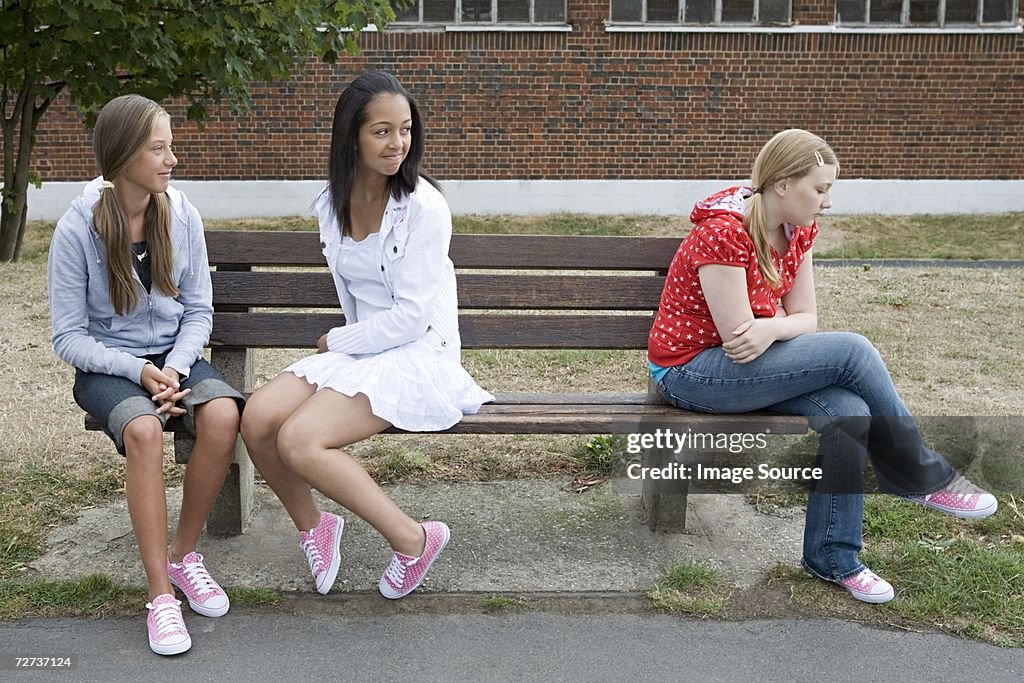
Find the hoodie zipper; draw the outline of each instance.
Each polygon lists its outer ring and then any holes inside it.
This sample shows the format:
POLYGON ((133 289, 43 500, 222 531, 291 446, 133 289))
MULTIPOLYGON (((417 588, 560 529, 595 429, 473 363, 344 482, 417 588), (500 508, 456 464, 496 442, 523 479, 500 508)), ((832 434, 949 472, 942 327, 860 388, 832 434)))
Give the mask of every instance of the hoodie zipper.
POLYGON ((148 292, 146 292, 148 307, 148 317, 150 336, 150 340, 148 345, 148 349, 151 353, 156 340, 156 337, 154 319, 154 307, 152 295, 148 292))

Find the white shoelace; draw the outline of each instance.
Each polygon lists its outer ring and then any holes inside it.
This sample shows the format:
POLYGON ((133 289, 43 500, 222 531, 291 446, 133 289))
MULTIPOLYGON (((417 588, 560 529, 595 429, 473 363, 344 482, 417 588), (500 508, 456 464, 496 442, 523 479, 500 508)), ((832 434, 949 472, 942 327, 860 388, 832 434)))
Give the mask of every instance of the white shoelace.
POLYGON ((176 630, 180 630, 184 631, 185 627, 180 609, 180 602, 176 601, 155 606, 151 603, 147 603, 147 608, 153 611, 154 618, 157 628, 157 636, 162 637, 167 634, 176 630))
POLYGON ((404 585, 406 567, 414 564, 418 558, 412 560, 407 564, 403 563, 397 556, 393 556, 392 560, 384 575, 389 578, 394 586, 400 586, 404 585))
POLYGON ((214 591, 217 585, 201 562, 184 564, 183 571, 192 588, 200 595, 214 591))
POLYGON ((860 590, 861 589, 867 588, 874 582, 880 580, 880 577, 870 570, 868 569, 864 569, 854 578, 854 582, 860 590))
POLYGON ((315 539, 312 535, 301 542, 301 545, 306 555, 311 570, 315 576, 321 564, 322 560, 320 553, 315 543, 315 539))
POLYGON ((930 500, 932 496, 942 492, 946 492, 955 495, 960 496, 961 500, 965 500, 978 491, 977 488, 967 479, 959 474, 946 488, 932 494, 925 496, 925 500, 930 500))

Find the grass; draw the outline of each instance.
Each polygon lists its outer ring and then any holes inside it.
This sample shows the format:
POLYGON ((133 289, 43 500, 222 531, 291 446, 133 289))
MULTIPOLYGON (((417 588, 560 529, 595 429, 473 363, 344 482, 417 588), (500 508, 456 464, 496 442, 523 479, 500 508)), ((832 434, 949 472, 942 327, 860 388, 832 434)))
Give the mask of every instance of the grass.
POLYGON ((863 562, 894 585, 897 596, 888 603, 863 610, 843 592, 792 567, 778 566, 768 574, 771 581, 780 582, 789 590, 792 600, 822 615, 851 616, 871 622, 912 625, 926 625, 960 635, 981 639, 1005 647, 1024 647, 1024 502, 1012 495, 999 496, 1000 510, 992 517, 969 524, 889 496, 873 495, 866 498, 863 562))
POLYGON ((93 575, 81 580, 56 582, 35 582, 22 584, 11 582, 0 582, 0 619, 32 617, 58 617, 76 616, 99 617, 123 614, 130 612, 137 613, 139 604, 147 599, 143 588, 119 586, 103 575, 93 575))
POLYGON ((626 451, 626 435, 601 435, 579 444, 569 453, 569 459, 575 463, 583 474, 608 475, 624 471, 626 466, 632 458, 626 451))
POLYGON ((821 237, 832 231, 838 239, 834 245, 830 238, 827 248, 814 250, 818 258, 925 258, 948 259, 1024 259, 1024 213, 1002 214, 941 216, 935 215, 903 216, 825 216, 819 223, 821 237))
POLYGON ((494 594, 482 600, 481 604, 484 609, 488 611, 500 611, 523 606, 527 602, 522 598, 514 598, 498 594, 494 594))
POLYGON ((729 591, 723 580, 719 570, 696 561, 689 561, 672 566, 664 579, 648 592, 648 597, 657 609, 681 613, 691 616, 706 617, 721 616, 729 601, 729 591))
POLYGON ((16 576, 27 563, 44 551, 44 535, 50 528, 73 520, 76 514, 83 506, 100 504, 123 492, 123 473, 118 466, 78 473, 59 472, 32 465, 26 465, 13 471, 0 466, 0 572, 0 581, 16 576))
MULTIPOLYGON (((107 576, 96 574, 80 580, 56 582, 39 581, 28 583, 0 582, 0 619, 36 617, 63 617, 76 616, 97 618, 111 616, 136 615, 147 598, 144 588, 116 584, 107 576)), ((226 588, 233 608, 274 606, 280 602, 280 595, 274 590, 249 588, 226 588)))

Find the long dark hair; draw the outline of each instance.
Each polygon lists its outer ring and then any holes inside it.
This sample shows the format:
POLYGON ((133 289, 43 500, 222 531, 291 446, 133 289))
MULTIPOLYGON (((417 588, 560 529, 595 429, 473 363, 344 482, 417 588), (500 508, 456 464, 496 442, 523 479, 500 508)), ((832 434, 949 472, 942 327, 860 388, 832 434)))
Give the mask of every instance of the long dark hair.
POLYGON ((391 93, 403 96, 409 104, 411 115, 411 143, 410 148, 397 173, 388 179, 390 195, 396 199, 415 190, 420 176, 440 190, 439 183, 421 170, 420 165, 424 151, 424 131, 421 117, 415 101, 392 74, 384 71, 373 71, 360 76, 347 86, 340 96, 335 109, 328 165, 329 194, 334 213, 341 223, 343 235, 350 232, 350 197, 358 160, 357 144, 359 132, 366 121, 366 108, 369 102, 380 94, 391 93))

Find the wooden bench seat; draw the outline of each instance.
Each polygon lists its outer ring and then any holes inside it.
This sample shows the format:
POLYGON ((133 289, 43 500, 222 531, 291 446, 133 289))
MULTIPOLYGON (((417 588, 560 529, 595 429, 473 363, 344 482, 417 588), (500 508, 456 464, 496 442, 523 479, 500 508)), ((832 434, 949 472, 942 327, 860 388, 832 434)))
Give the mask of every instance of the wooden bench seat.
MULTIPOLYGON (((496 235, 454 235, 449 252, 458 272, 462 349, 573 349, 644 350, 667 270, 679 242, 678 238, 638 237, 496 235)), ((317 232, 212 231, 206 235, 213 280, 215 312, 210 359, 230 383, 248 393, 254 387, 253 350, 261 348, 314 348, 319 335, 343 323, 332 278, 325 268, 317 232)), ((644 393, 504 393, 442 434, 630 434, 660 428, 728 433, 806 433, 805 418, 770 414, 709 415, 686 412, 665 404, 655 391, 644 393)), ((230 474, 208 523, 210 533, 240 533, 247 522, 251 497, 253 470, 240 439, 230 474)), ((686 481, 643 480, 643 499, 650 528, 680 531, 685 524, 686 481)), ((673 453, 649 448, 644 455, 644 466, 660 467, 676 459, 673 453)), ((192 441, 185 432, 176 432, 176 460, 186 462, 192 441)), ((565 388, 571 390, 575 378, 565 377, 565 388)), ((475 378, 487 389, 487 377, 475 378)), ((87 417, 87 428, 100 428, 87 417)), ((177 431, 173 419, 167 429, 177 431)), ((637 373, 646 372, 638 362, 637 373)))

